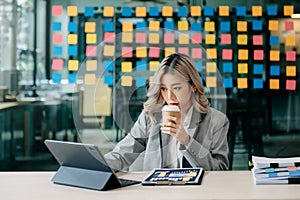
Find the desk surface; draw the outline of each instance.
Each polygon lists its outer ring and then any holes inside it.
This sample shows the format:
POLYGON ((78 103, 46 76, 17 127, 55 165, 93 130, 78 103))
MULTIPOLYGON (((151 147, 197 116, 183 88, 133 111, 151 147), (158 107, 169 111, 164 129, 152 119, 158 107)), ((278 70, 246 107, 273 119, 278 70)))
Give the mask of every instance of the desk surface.
MULTIPOLYGON (((185 186, 147 186, 137 185, 129 186, 108 191, 99 191, 61 185, 54 184, 50 181, 55 172, 0 172, 0 196, 6 200, 14 200, 18 199, 27 200, 37 200, 41 199, 46 200, 65 199, 78 200, 87 199, 91 200, 108 199, 127 199, 132 200, 161 199, 165 200, 169 199, 173 200, 180 199, 180 200, 187 199, 300 199, 300 185, 254 185, 251 173, 250 171, 226 171, 224 172, 206 172, 201 185, 185 186)), ((148 173, 130 173, 121 175, 122 178, 129 178, 137 180, 141 180, 145 178, 148 173)))
POLYGON ((12 108, 18 106, 18 103, 14 102, 0 102, 0 110, 4 110, 10 108, 12 108))

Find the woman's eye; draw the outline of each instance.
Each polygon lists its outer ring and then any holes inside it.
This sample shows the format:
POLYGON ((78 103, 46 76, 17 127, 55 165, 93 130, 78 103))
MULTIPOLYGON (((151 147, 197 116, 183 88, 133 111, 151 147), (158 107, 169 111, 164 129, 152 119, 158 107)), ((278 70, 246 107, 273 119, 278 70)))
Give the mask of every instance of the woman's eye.
POLYGON ((173 90, 176 91, 177 91, 181 89, 181 87, 174 87, 173 90))
POLYGON ((166 91, 167 89, 168 88, 163 88, 162 86, 161 91, 166 91))

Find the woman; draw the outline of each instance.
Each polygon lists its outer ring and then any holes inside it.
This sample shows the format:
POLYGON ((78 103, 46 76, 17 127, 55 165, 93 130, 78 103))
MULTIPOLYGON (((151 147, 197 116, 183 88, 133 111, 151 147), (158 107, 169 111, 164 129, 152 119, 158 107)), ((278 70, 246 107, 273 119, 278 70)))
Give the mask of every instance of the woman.
POLYGON ((144 108, 138 119, 131 130, 124 139, 117 144, 113 151, 105 155, 106 160, 111 167, 117 171, 122 170, 140 170, 148 171, 157 168, 173 168, 190 166, 193 167, 202 167, 206 170, 227 170, 229 165, 228 156, 227 131, 229 126, 229 122, 226 115, 210 107, 208 100, 204 94, 204 90, 200 80, 199 74, 192 60, 186 55, 177 53, 168 56, 162 61, 154 75, 147 94, 148 99, 144 104, 144 108), (162 123, 162 114, 161 110, 164 105, 177 105, 180 109, 180 117, 169 117, 167 121, 162 123))

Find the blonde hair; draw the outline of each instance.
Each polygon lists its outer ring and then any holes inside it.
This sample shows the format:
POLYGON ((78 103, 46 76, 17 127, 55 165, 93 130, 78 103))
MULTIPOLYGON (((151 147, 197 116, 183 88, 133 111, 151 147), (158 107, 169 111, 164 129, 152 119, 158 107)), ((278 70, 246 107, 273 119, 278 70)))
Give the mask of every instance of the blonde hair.
POLYGON ((210 105, 208 100, 204 93, 204 89, 202 84, 200 81, 200 76, 196 68, 194 63, 189 56, 179 53, 175 53, 170 55, 163 59, 155 73, 149 87, 147 94, 148 99, 144 104, 144 109, 145 113, 149 115, 155 122, 154 115, 155 112, 160 112, 161 108, 166 104, 160 92, 161 80, 162 76, 168 73, 172 73, 181 77, 188 81, 190 85, 194 86, 195 91, 193 96, 192 94, 192 102, 193 106, 198 112, 203 113, 207 113, 209 105, 210 105))

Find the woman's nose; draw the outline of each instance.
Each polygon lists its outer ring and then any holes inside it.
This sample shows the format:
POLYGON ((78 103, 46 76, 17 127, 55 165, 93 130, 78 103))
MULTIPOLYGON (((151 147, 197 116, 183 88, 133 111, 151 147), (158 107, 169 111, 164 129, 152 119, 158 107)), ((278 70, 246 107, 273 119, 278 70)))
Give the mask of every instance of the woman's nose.
POLYGON ((167 94, 168 98, 168 99, 172 100, 176 99, 176 98, 172 90, 169 89, 167 94))

